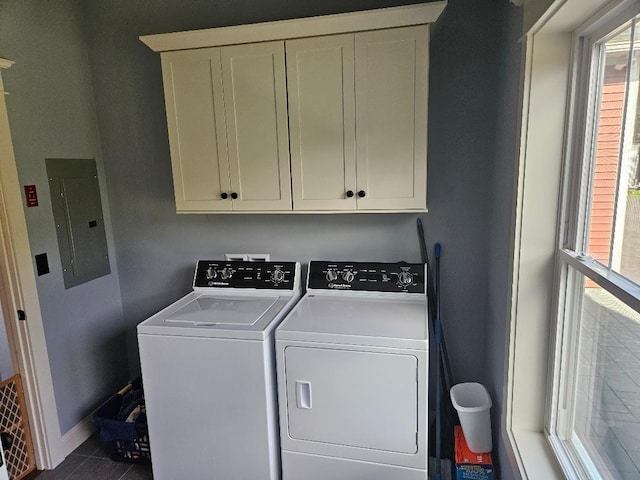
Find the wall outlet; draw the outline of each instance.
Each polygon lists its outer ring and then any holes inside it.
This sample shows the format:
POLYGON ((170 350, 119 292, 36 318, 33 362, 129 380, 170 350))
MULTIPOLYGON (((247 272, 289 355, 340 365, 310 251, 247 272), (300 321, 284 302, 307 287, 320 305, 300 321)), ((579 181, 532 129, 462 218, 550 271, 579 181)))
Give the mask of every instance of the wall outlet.
POLYGON ((225 261, 239 261, 260 262, 270 262, 270 254, 225 254, 225 261))
POLYGON ((270 260, 270 254, 247 254, 249 262, 269 262, 270 260))
POLYGON ((228 261, 247 261, 248 259, 248 255, 246 254, 233 254, 226 253, 225 256, 225 260, 228 261))

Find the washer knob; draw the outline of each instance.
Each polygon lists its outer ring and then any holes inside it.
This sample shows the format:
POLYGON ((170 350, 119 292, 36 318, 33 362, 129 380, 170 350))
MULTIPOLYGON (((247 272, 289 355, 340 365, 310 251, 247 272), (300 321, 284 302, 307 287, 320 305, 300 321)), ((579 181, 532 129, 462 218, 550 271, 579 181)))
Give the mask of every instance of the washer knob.
POLYGON ((273 283, 277 284, 281 283, 284 279, 285 277, 285 273, 280 269, 275 269, 271 274, 271 279, 273 283))
POLYGON ((215 279, 217 275, 217 273, 212 267, 208 267, 205 272, 206 278, 208 280, 215 279))
POLYGON ((399 286, 407 286, 412 284, 413 282, 413 275, 411 272, 407 271, 403 271, 398 274, 398 278, 397 282, 399 286))
POLYGON ((227 267, 226 267, 222 269, 221 274, 221 278, 225 280, 230 279, 233 275, 233 271, 231 268, 227 267))
POLYGON ((338 275, 336 271, 334 270, 327 270, 326 275, 326 280, 330 282, 331 282, 335 281, 338 277, 338 275))
POLYGON ((354 280, 355 276, 354 272, 350 270, 348 270, 343 272, 342 277, 344 281, 350 283, 354 280))

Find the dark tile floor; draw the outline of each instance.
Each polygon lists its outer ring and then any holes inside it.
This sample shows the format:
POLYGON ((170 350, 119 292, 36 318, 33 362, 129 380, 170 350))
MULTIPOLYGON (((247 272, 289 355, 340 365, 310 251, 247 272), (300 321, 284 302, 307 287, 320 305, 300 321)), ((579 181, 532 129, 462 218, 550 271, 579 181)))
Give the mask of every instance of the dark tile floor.
POLYGON ((73 452, 55 469, 36 473, 28 478, 35 478, 39 480, 152 480, 153 478, 150 465, 134 465, 110 460, 110 452, 107 445, 99 441, 95 435, 86 441, 73 452))

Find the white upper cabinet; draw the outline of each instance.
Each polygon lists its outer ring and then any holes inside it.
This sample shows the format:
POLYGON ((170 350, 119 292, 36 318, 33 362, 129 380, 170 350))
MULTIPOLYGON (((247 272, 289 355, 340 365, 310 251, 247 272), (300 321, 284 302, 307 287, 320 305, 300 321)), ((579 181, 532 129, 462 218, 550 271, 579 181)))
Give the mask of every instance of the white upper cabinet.
POLYGON ((292 180, 294 210, 356 210, 356 205, 355 112, 354 68, 354 49, 353 34, 294 40, 286 42, 292 180))
POLYGON ((182 213, 231 212, 385 212, 426 211, 428 66, 429 60, 429 24, 437 19, 447 2, 429 3, 285 21, 140 37, 151 48, 162 53, 163 78, 177 211, 182 213))
POLYGON ((286 102, 286 86, 283 42, 270 42, 257 45, 243 45, 162 53, 165 96, 177 211, 182 212, 291 210, 290 175, 286 102))
POLYGON ((287 41, 286 48, 293 191, 293 205, 295 210, 426 210, 427 83, 428 79, 428 25, 419 26, 287 41))
POLYGON ((223 200, 221 196, 230 191, 229 173, 222 88, 222 73, 219 47, 192 51, 167 52, 162 55, 162 64, 167 118, 176 205, 177 211, 196 211, 231 210, 230 201, 223 200))
POLYGON ((372 210, 426 210, 426 204, 428 41, 428 25, 360 33, 355 35, 357 180, 358 208, 372 210))
POLYGON ((222 65, 230 180, 233 198, 233 210, 251 211, 256 210, 291 210, 291 197, 284 50, 284 42, 269 42, 252 45, 241 45, 222 48, 222 65))

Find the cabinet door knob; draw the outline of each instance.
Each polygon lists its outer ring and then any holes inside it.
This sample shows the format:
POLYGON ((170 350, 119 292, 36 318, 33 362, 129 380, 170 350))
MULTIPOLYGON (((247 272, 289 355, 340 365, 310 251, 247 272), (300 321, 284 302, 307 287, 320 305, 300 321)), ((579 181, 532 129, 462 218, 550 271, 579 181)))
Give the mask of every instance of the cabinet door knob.
POLYGON ((231 198, 233 199, 237 199, 238 198, 238 194, 236 192, 232 192, 231 194, 231 198))
POLYGON ((354 192, 352 190, 348 190, 346 193, 346 195, 349 199, 350 198, 354 196, 354 192))
POLYGON ((227 199, 228 198, 228 194, 226 192, 222 192, 224 193, 221 193, 220 197, 223 199, 227 199))
POLYGON ((366 193, 364 190, 359 190, 358 193, 358 197, 362 198, 365 197, 366 193))

